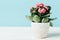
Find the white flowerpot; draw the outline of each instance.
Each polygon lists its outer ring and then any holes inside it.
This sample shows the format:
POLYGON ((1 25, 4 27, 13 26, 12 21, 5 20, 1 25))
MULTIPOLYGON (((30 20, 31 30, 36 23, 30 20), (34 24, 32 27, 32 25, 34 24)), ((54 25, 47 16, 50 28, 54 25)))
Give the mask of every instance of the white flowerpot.
POLYGON ((50 26, 49 23, 31 23, 33 36, 35 38, 46 38, 48 35, 48 31, 50 26))

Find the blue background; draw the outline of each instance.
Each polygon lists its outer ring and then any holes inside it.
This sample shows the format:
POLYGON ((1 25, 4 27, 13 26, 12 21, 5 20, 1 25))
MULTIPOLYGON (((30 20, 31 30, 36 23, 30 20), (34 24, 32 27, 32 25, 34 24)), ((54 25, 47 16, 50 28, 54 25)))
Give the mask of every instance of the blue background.
POLYGON ((0 0, 0 26, 30 26, 31 22, 26 19, 25 16, 26 15, 30 15, 30 10, 29 12, 30 7, 35 6, 36 3, 41 3, 41 2, 47 5, 50 5, 52 8, 51 12, 51 14, 52 12, 51 17, 57 17, 58 19, 57 18, 54 22, 53 20, 53 25, 56 26, 60 26, 60 4, 59 6, 60 1, 58 0, 0 0))

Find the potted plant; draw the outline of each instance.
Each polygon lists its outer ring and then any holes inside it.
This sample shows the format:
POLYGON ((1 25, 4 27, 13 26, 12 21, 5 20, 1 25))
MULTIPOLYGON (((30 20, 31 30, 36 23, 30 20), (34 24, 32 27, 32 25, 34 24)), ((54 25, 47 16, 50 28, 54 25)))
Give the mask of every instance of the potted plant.
POLYGON ((48 34, 49 27, 52 26, 52 22, 51 21, 57 18, 50 18, 50 13, 51 15, 50 9, 51 11, 51 6, 46 6, 42 3, 38 3, 37 5, 36 3, 36 7, 31 7, 30 10, 31 15, 30 16, 26 16, 26 18, 30 20, 32 23, 31 22, 32 29, 34 36, 34 37, 39 38, 46 38, 48 34))

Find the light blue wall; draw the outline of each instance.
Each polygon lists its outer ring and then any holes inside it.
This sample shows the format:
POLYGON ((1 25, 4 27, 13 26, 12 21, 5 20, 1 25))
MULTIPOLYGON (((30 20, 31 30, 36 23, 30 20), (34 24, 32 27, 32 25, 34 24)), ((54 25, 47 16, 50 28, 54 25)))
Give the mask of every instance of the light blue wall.
POLYGON ((60 26, 60 1, 58 0, 0 0, 0 26, 30 26, 30 22, 25 18, 25 15, 30 15, 29 9, 30 7, 35 5, 36 3, 41 2, 45 3, 46 4, 51 6, 52 8, 51 13, 52 11, 51 17, 57 17, 58 19, 54 21, 53 20, 53 25, 56 26, 60 26))

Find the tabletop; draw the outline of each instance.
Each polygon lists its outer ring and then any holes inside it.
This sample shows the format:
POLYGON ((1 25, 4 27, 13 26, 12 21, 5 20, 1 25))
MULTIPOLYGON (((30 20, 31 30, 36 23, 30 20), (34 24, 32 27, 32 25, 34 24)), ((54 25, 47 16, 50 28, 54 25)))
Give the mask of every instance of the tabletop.
POLYGON ((0 27, 0 40, 60 40, 60 27, 51 27, 49 28, 48 37, 44 39, 37 39, 32 37, 32 33, 31 30, 32 32, 31 27, 0 27))

